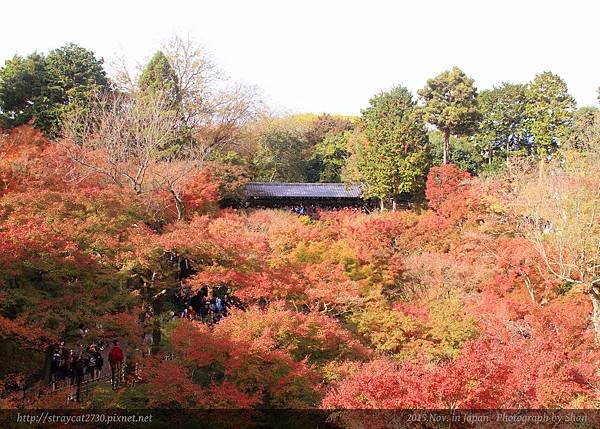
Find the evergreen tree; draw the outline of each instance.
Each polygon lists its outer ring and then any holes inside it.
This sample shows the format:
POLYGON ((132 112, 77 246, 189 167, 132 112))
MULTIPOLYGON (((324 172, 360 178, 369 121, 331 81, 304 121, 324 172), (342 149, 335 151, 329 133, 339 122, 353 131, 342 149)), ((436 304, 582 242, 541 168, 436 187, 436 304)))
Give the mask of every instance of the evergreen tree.
POLYGON ((554 152, 566 138, 570 126, 571 126, 576 105, 575 99, 569 94, 566 83, 558 76, 550 72, 545 72, 538 75, 529 84, 526 91, 527 97, 526 113, 530 121, 530 127, 533 140, 533 152, 542 159, 546 158, 554 152))
POLYGON ((348 146, 350 131, 343 133, 330 132, 326 134, 322 141, 315 146, 313 156, 309 161, 319 166, 314 170, 320 174, 317 178, 319 182, 340 182, 342 170, 349 155, 348 146))
POLYGON ((491 90, 484 90, 478 96, 479 109, 482 116, 477 137, 477 141, 482 151, 486 156, 488 164, 492 164, 495 154, 504 152, 507 161, 511 152, 525 149, 528 143, 528 137, 526 109, 527 104, 526 85, 504 83, 499 87, 495 87, 491 90))
POLYGON ((405 193, 414 193, 423 186, 429 163, 428 140, 424 125, 417 116, 414 102, 410 93, 406 88, 399 86, 388 92, 381 93, 370 100, 370 106, 362 112, 362 124, 367 144, 359 148, 357 167, 362 176, 366 196, 379 198, 382 206, 385 199, 392 198, 395 209, 397 197, 405 193))
POLYGON ((344 134, 353 128, 353 122, 347 117, 334 116, 327 114, 322 114, 314 119, 305 133, 305 137, 312 153, 310 158, 307 163, 306 178, 307 182, 339 182, 341 179, 341 172, 349 155, 347 148, 348 142, 348 134, 344 134))
POLYGON ((158 92, 173 104, 174 108, 181 102, 181 93, 178 78, 175 71, 162 51, 158 51, 150 60, 142 72, 139 78, 139 87, 141 91, 157 93, 158 92))
POLYGON ((85 109, 90 98, 99 93, 109 89, 109 83, 102 65, 104 61, 95 58, 94 53, 73 43, 52 51, 45 57, 35 53, 24 59, 16 57, 8 61, 0 71, 0 108, 9 125, 21 124, 34 117, 34 125, 50 135, 56 135, 59 130, 62 114, 73 109, 85 109))
POLYGON ((45 61, 44 56, 34 53, 25 58, 16 55, 11 59, 6 61, 4 67, 0 69, 0 112, 3 124, 6 126, 16 126, 27 122, 32 119, 35 103, 40 97, 45 84, 45 61))
POLYGON ((109 89, 109 83, 103 68, 103 59, 96 59, 93 52, 74 44, 69 44, 63 47, 51 51, 46 58, 46 64, 47 84, 43 92, 42 97, 36 109, 36 125, 40 128, 45 130, 51 134, 57 133, 60 125, 61 116, 66 112, 72 109, 86 109, 88 101, 96 95, 109 89))
MULTIPOLYGON (((475 176, 481 173, 485 165, 485 161, 482 156, 482 152, 477 145, 475 140, 465 137, 459 137, 451 136, 449 144, 450 152, 449 162, 462 170, 466 171, 475 176)), ((430 150, 432 161, 432 165, 443 165, 444 140, 444 134, 438 130, 433 130, 428 133, 430 150)))
POLYGON ((574 114, 573 119, 573 123, 569 130, 566 138, 564 144, 561 144, 561 149, 574 150, 582 152, 594 151, 594 149, 600 147, 600 111, 597 107, 580 107, 574 114))
POLYGON ((423 116, 425 121, 437 127, 444 135, 444 147, 443 160, 444 164, 449 162, 450 135, 460 136, 471 135, 475 130, 480 116, 478 111, 476 98, 477 92, 473 80, 457 67, 453 67, 451 70, 443 72, 432 79, 428 80, 426 86, 417 92, 424 102, 422 110, 423 116))

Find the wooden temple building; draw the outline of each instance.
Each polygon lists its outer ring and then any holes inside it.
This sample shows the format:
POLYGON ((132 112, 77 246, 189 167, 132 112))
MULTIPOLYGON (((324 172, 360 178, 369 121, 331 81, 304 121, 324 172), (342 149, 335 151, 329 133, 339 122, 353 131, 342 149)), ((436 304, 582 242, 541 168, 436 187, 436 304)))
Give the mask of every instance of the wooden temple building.
POLYGON ((307 207, 312 206, 324 208, 353 207, 363 207, 369 203, 362 199, 362 191, 359 185, 355 185, 340 183, 292 183, 270 182, 251 182, 246 185, 245 192, 245 207, 280 207, 303 206, 307 207))

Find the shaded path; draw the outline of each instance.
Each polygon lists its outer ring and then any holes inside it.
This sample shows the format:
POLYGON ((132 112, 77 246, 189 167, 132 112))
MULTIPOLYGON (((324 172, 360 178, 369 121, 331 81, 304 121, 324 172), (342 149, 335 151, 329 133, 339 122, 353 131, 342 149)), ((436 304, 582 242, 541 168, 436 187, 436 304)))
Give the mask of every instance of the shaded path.
MULTIPOLYGON (((43 379, 23 390, 23 400, 31 399, 54 395, 64 395, 65 404, 76 400, 76 393, 77 385, 70 385, 70 378, 68 377, 61 381, 60 386, 53 390, 47 380, 43 379)), ((84 374, 82 383, 80 385, 80 401, 84 400, 94 388, 104 382, 110 385, 112 375, 110 365, 108 361, 108 356, 112 345, 103 349, 101 353, 104 361, 99 377, 93 381, 86 368, 84 374)), ((127 364, 127 348, 126 344, 119 344, 124 351, 125 359, 122 368, 121 380, 125 380, 125 376, 127 364)))

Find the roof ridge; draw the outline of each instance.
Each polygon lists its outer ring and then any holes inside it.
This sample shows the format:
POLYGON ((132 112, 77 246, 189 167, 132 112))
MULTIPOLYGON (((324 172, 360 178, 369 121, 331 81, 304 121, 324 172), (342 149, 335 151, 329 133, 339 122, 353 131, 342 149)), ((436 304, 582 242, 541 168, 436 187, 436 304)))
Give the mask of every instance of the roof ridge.
POLYGON ((250 196, 259 197, 302 198, 360 198, 362 192, 361 185, 344 183, 318 183, 296 182, 249 182, 246 186, 246 195, 250 196))
POLYGON ((304 186, 308 185, 315 186, 315 185, 322 186, 329 186, 333 185, 338 186, 340 185, 345 186, 359 186, 359 184, 350 183, 342 182, 248 182, 247 185, 258 185, 281 186, 304 186))

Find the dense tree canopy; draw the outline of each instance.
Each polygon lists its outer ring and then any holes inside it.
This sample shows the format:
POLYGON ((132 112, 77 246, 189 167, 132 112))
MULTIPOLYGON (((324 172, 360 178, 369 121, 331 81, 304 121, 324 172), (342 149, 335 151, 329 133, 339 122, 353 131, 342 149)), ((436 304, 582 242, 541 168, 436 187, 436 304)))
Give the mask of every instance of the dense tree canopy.
POLYGON ((108 89, 108 80, 102 65, 103 61, 95 57, 94 53, 74 44, 69 44, 52 51, 45 57, 35 53, 24 59, 17 56, 7 62, 0 72, 0 107, 9 124, 22 124, 35 117, 35 126, 50 134, 58 133, 62 114, 68 111, 85 108, 89 98, 108 89))
MULTIPOLYGON (((119 80, 118 91, 111 91, 101 63, 92 53, 72 44, 44 55, 11 58, 0 71, 0 107, 5 127, 0 129, 0 407, 5 408, 180 409, 243 408, 320 409, 351 426, 355 415, 337 410, 401 408, 458 409, 598 408, 600 327, 600 181, 600 122, 597 109, 576 107, 561 78, 545 72, 526 85, 509 84, 476 93, 473 81, 455 68, 428 82, 419 108, 409 90, 400 86, 374 96, 358 118, 306 114, 287 116, 259 114, 259 102, 247 88, 219 80, 203 50, 178 38, 158 52, 129 88, 119 80), (365 194, 382 200, 409 197, 411 205, 388 210, 312 207, 304 212, 285 209, 223 208, 227 200, 238 200, 247 181, 354 181, 364 186, 365 194), (104 344, 116 338, 122 341, 127 377, 112 390, 109 383, 90 381, 80 401, 66 401, 71 388, 53 389, 48 376, 58 377, 52 354, 61 339, 76 355, 86 356, 88 343, 104 344), (543 159, 547 167, 536 172, 532 154, 543 159), (438 129, 426 129, 425 120, 438 129)), ((390 424, 381 412, 367 427, 390 424)))
POLYGON ((315 119, 309 126, 305 133, 306 138, 312 153, 311 157, 308 161, 306 176, 306 180, 310 182, 337 182, 341 181, 341 174, 349 155, 348 144, 349 135, 346 133, 353 129, 354 125, 350 119, 342 117, 336 117, 326 114, 322 114, 315 119))
POLYGON ((573 124, 570 128, 564 145, 564 149, 569 150, 577 150, 588 151, 596 146, 600 140, 600 109, 593 107, 582 107, 575 112, 573 116, 573 124))
MULTIPOLYGON (((488 165, 485 161, 485 152, 482 152, 480 144, 475 140, 465 137, 460 137, 450 136, 449 147, 450 151, 449 156, 450 163, 454 164, 464 170, 476 175, 482 172, 488 165)), ((432 158, 432 164, 437 165, 443 164, 444 141, 444 134, 437 130, 433 130, 428 133, 432 158)))
POLYGON ((36 53, 34 53, 25 58, 19 56, 15 56, 10 60, 6 61, 5 65, 0 71, 0 109, 5 125, 20 125, 27 122, 34 116, 35 106, 34 102, 40 99, 45 82, 45 62, 44 57, 36 53))
POLYGON ((162 96, 173 104, 173 108, 177 106, 181 100, 181 91, 178 78, 168 59, 162 51, 158 51, 150 60, 140 75, 138 84, 141 91, 148 92, 160 92, 162 96))
POLYGON ((379 94, 370 100, 370 106, 363 111, 362 117, 363 131, 367 140, 366 144, 358 146, 358 168, 361 174, 366 190, 366 196, 375 197, 382 201, 391 197, 395 201, 402 194, 415 193, 423 181, 428 167, 429 157, 427 134, 416 113, 415 104, 409 91, 403 87, 396 87, 390 91, 379 94))
POLYGON ((309 145, 305 136, 305 126, 292 119, 269 121, 260 127, 257 140, 258 148, 255 155, 256 177, 259 181, 301 182, 305 180, 305 173, 308 161, 307 153, 309 149, 309 145))
MULTIPOLYGON (((452 165, 434 167, 427 178, 428 210, 364 214, 348 210, 321 213, 312 219, 277 210, 207 210, 219 186, 208 188, 209 173, 196 177, 182 192, 188 214, 177 222, 161 192, 140 195, 92 174, 74 182, 64 180, 75 162, 61 145, 52 144, 32 128, 17 128, 2 137, 0 219, 2 352, 2 377, 42 368, 44 343, 61 337, 70 342, 80 341, 77 326, 90 326, 86 341, 103 341, 118 336, 126 342, 128 359, 143 362, 139 380, 113 392, 100 383, 82 406, 189 407, 325 407, 484 407, 597 406, 597 349, 591 317, 595 228, 579 229, 571 222, 594 213, 591 205, 566 222, 530 208, 544 195, 535 175, 508 181, 476 178, 452 165), (241 306, 213 326, 177 317, 191 293, 206 290, 213 296, 232 295, 241 306), (162 334, 149 356, 133 356, 149 325, 162 334), (550 235, 541 235, 519 220, 537 214, 557 225, 550 235), (588 264, 581 265, 566 244, 586 251, 588 264), (10 356, 30 350, 31 359, 15 360, 10 356), (580 234, 565 243, 564 227, 580 234), (141 322, 140 314, 151 312, 151 324, 141 322), (563 276, 567 276, 575 286, 565 287, 563 276), (561 258, 555 248, 566 251, 561 258)), ((578 160, 572 181, 546 191, 564 196, 564 208, 580 207, 597 188, 585 180, 578 160)), ((6 384, 1 396, 7 405, 12 391, 6 384)), ((49 404, 52 394, 29 405, 49 404)))
POLYGON ((482 117, 479 127, 477 138, 487 156, 488 164, 492 164, 495 156, 500 155, 506 160, 514 152, 528 150, 529 144, 528 122, 526 114, 527 104, 526 85, 503 83, 500 87, 478 93, 478 104, 482 117))
POLYGON ((545 72, 536 76, 528 86, 526 92, 528 100, 526 107, 527 114, 531 121, 530 127, 533 140, 533 150, 540 157, 546 157, 555 152, 560 145, 564 142, 568 129, 572 122, 575 108, 575 100, 569 93, 565 82, 558 76, 550 72, 545 72))
POLYGON ((346 131, 345 133, 340 133, 330 132, 325 135, 322 141, 315 145, 313 157, 308 161, 313 163, 314 174, 319 173, 318 177, 307 177, 309 180, 314 178, 314 181, 327 182, 340 182, 343 169, 350 154, 349 146, 350 132, 346 131))
POLYGON ((477 93, 473 80, 457 67, 453 67, 451 70, 445 71, 433 78, 428 80, 426 86, 417 92, 424 103, 422 111, 425 121, 437 127, 444 135, 444 147, 443 164, 449 163, 449 140, 451 135, 459 136, 470 135, 475 131, 480 115, 477 109, 477 93))

